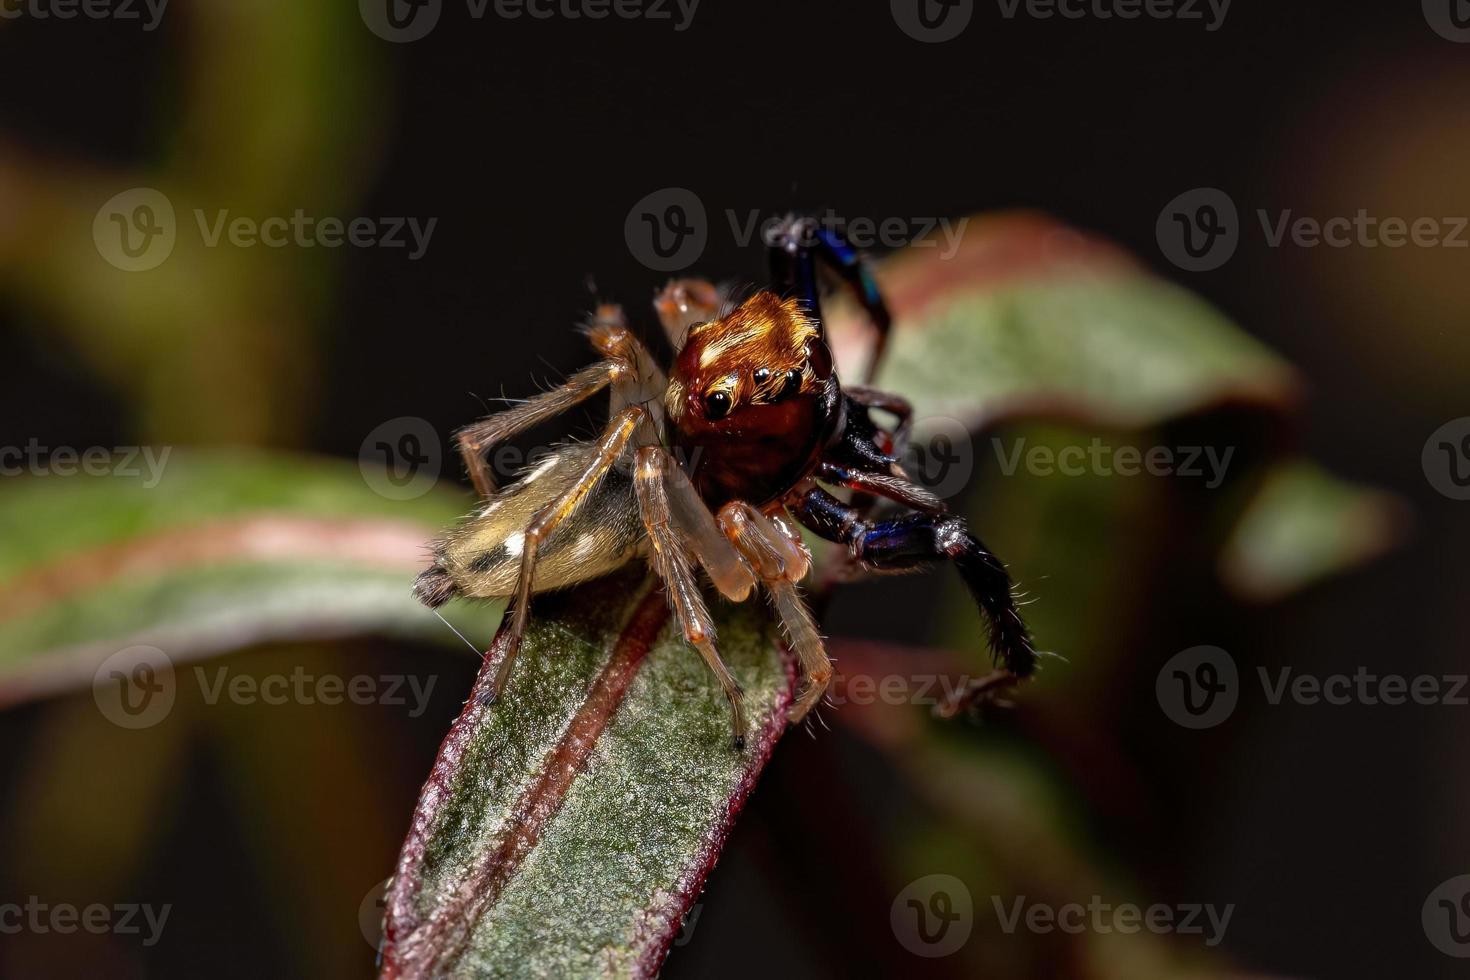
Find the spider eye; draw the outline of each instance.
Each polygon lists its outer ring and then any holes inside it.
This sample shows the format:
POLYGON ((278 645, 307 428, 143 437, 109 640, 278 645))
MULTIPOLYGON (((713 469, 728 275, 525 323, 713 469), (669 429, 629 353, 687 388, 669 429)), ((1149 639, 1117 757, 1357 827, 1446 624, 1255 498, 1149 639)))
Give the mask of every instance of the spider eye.
POLYGON ((711 420, 718 420, 724 418, 730 411, 732 407, 732 401, 730 395, 724 391, 713 391, 705 395, 704 403, 706 416, 711 420))
POLYGON ((758 387, 763 387, 769 380, 771 373, 770 369, 765 367, 761 367, 754 370, 753 375, 754 384, 758 387))
POLYGON ((799 392, 802 381, 802 374, 800 370, 794 369, 786 372, 782 387, 773 400, 780 401, 790 398, 799 392))

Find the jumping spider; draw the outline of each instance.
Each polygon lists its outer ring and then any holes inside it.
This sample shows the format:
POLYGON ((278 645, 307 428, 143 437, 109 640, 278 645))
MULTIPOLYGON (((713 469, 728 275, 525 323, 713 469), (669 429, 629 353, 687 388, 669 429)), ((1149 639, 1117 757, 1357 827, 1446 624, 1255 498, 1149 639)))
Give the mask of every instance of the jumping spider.
POLYGON ((1000 668, 964 692, 972 703, 1033 674, 1037 657, 1003 565, 934 494, 910 481, 899 464, 912 420, 906 400, 868 388, 839 385, 819 306, 819 263, 835 272, 855 293, 878 332, 870 377, 887 334, 890 316, 862 257, 830 230, 807 218, 786 218, 768 238, 775 288, 756 292, 731 309, 713 285, 696 279, 670 282, 655 303, 661 322, 678 349, 667 377, 615 306, 600 307, 586 333, 603 359, 576 373, 563 385, 459 431, 456 441, 483 505, 435 543, 433 565, 416 579, 415 593, 432 608, 455 596, 511 599, 506 648, 492 691, 502 691, 527 623, 530 595, 602 576, 643 555, 662 581, 675 621, 715 674, 731 704, 736 747, 744 744, 742 692, 716 651, 715 630, 695 569, 701 567, 723 597, 743 602, 759 583, 768 594, 806 679, 788 717, 800 721, 821 698, 834 672, 812 616, 796 589, 812 563, 794 522, 846 547, 853 566, 874 571, 907 570, 941 559, 954 564, 989 623, 989 644, 1000 668), (498 442, 566 411, 605 388, 610 389, 610 422, 598 441, 566 443, 503 490, 498 488, 485 455, 498 442), (873 517, 878 497, 907 509, 901 516, 873 517), (891 432, 872 421, 872 409, 898 419, 891 432), (833 496, 822 484, 852 491, 850 503, 833 496))

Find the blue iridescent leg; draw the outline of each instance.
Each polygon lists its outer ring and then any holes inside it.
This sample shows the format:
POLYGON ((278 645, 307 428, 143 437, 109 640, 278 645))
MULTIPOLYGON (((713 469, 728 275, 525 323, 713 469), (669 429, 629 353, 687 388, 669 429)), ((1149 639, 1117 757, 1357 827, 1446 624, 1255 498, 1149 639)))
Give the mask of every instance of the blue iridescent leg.
POLYGON ((871 320, 877 332, 875 347, 867 368, 865 381, 871 383, 884 353, 891 324, 891 317, 877 284, 862 253, 848 244, 837 230, 823 224, 814 218, 792 215, 775 224, 765 235, 770 257, 773 285, 778 289, 801 298, 815 317, 821 321, 819 289, 819 264, 825 264, 851 288, 871 320))
POLYGON ((889 520, 868 522, 861 511, 842 502, 818 486, 807 491, 793 509, 796 518, 823 538, 847 545, 853 558, 863 566, 879 572, 911 569, 946 560, 953 564, 988 622, 989 645, 1001 670, 976 682, 947 710, 950 714, 1035 673, 1038 657, 1028 629, 1018 611, 1011 579, 1003 564, 976 537, 961 518, 949 514, 911 513, 889 520))

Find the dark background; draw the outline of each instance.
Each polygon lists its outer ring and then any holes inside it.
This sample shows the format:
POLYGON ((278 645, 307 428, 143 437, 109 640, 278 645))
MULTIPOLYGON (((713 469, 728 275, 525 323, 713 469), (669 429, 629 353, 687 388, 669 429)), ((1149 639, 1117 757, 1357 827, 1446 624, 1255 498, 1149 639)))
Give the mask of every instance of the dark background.
MULTIPOLYGON (((703 2, 687 32, 644 21, 473 21, 453 2, 430 38, 398 47, 359 37, 380 83, 358 106, 375 151, 342 178, 363 191, 351 214, 439 216, 427 257, 412 263, 397 251, 343 249, 317 324, 323 342, 299 445, 351 458, 376 421, 416 414, 444 433, 481 413, 486 395, 522 394, 587 360, 573 330, 598 292, 635 310, 664 279, 628 254, 622 221, 639 197, 669 185, 694 189, 715 219, 699 269, 714 276, 758 282, 763 258, 728 235, 722 213, 832 207, 847 216, 929 216, 1031 206, 1115 240, 1208 299, 1299 367, 1311 386, 1296 438, 1338 472, 1400 493, 1414 508, 1413 536, 1381 562, 1276 605, 1195 626, 1166 590, 1157 595, 1161 651, 1218 642, 1254 663, 1290 663, 1302 671, 1463 672, 1465 663, 1467 510, 1429 487, 1418 462, 1428 433, 1466 410, 1470 251, 1268 248, 1254 212, 1452 216, 1470 213, 1470 49, 1433 34, 1417 5, 1235 2, 1216 33, 1200 22, 1006 19, 984 2, 961 38, 935 46, 915 42, 898 30, 885 5, 703 2), (1171 267, 1153 237, 1159 210, 1181 191, 1214 185, 1232 195, 1246 221, 1240 252, 1220 270, 1194 275, 1171 267)), ((1104 820, 1097 832, 1158 896, 1237 904, 1225 949, 1247 972, 1328 977, 1455 976, 1465 969, 1428 945, 1418 909, 1435 884, 1470 869, 1470 785, 1460 750, 1470 732, 1468 708, 1302 707, 1265 710, 1256 698, 1221 732, 1189 739, 1163 723, 1139 723, 1128 740, 1150 782, 1147 821, 1104 820)), ((125 168, 153 160, 171 116, 189 5, 180 0, 154 35, 101 23, 6 23, 0 34, 0 135, 11 148, 125 168)), ((667 976, 823 973, 824 948, 782 938, 793 919, 840 946, 854 934, 791 873, 778 900, 749 870, 782 854, 779 787, 815 747, 788 739, 712 881, 694 943, 673 953, 667 976)), ((108 445, 135 431, 115 391, 94 381, 73 352, 50 342, 44 310, 0 301, 5 441, 108 445)), ((923 639, 923 587, 906 581, 836 602, 828 632, 923 639)), ((208 951, 243 950, 284 970, 288 954, 245 922, 257 904, 236 890, 215 934, 154 962, 159 976, 220 964, 208 951)), ((404 815, 457 696, 444 691, 401 761, 404 815)), ((225 808, 203 762, 192 819, 216 819, 225 808)), ((7 745, 34 745, 39 708, 6 719, 7 745)), ((209 848, 197 828, 176 827, 178 853, 198 857, 209 848)), ((842 813, 832 813, 833 835, 810 846, 843 861, 842 813)), ((213 875, 250 877, 223 852, 213 875)), ((1152 697, 1153 673, 1138 677, 1140 715, 1152 697)), ((801 874, 824 874, 814 857, 801 874)))

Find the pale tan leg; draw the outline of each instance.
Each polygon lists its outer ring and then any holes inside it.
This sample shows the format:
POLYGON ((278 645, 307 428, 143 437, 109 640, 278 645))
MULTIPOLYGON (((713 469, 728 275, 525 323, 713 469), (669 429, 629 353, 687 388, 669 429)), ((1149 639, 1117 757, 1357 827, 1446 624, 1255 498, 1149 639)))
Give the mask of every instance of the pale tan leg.
POLYGON ((670 280, 655 300, 655 310, 671 344, 676 351, 682 347, 688 330, 692 325, 708 321, 717 317, 725 299, 718 288, 706 280, 693 278, 670 280))
POLYGON ((673 522, 718 591, 733 602, 743 602, 755 586, 755 580, 746 564, 719 528, 713 516, 687 475, 667 453, 662 453, 664 485, 673 522))
POLYGON ((503 412, 492 415, 461 430, 454 437, 475 488, 482 498, 490 498, 498 489, 492 470, 485 457, 491 447, 515 434, 561 414, 600 391, 613 381, 625 368, 615 360, 605 360, 578 371, 562 386, 532 398, 503 412))
POLYGON ((833 674, 833 666, 826 652, 814 620, 798 592, 795 583, 809 566, 809 559, 799 542, 794 543, 766 517, 744 502, 734 501, 720 510, 719 524, 736 549, 756 568, 803 672, 807 682, 788 712, 789 721, 801 721, 824 694, 833 674))
POLYGON ((671 609, 687 641, 698 650, 721 684, 731 707, 734 743, 737 750, 743 749, 746 729, 741 688, 720 657, 715 646, 716 632, 682 539, 671 523, 671 512, 665 484, 665 472, 674 463, 660 447, 648 446, 638 450, 635 474, 635 485, 641 515, 652 545, 651 563, 663 583, 671 609))
POLYGON ((505 656, 498 669, 491 696, 498 697, 504 686, 522 639, 528 617, 538 547, 562 522, 575 513, 622 455, 634 433, 648 418, 642 408, 634 406, 626 409, 613 418, 598 445, 598 453, 562 496, 542 508, 524 533, 518 582, 510 613, 510 635, 505 656))

